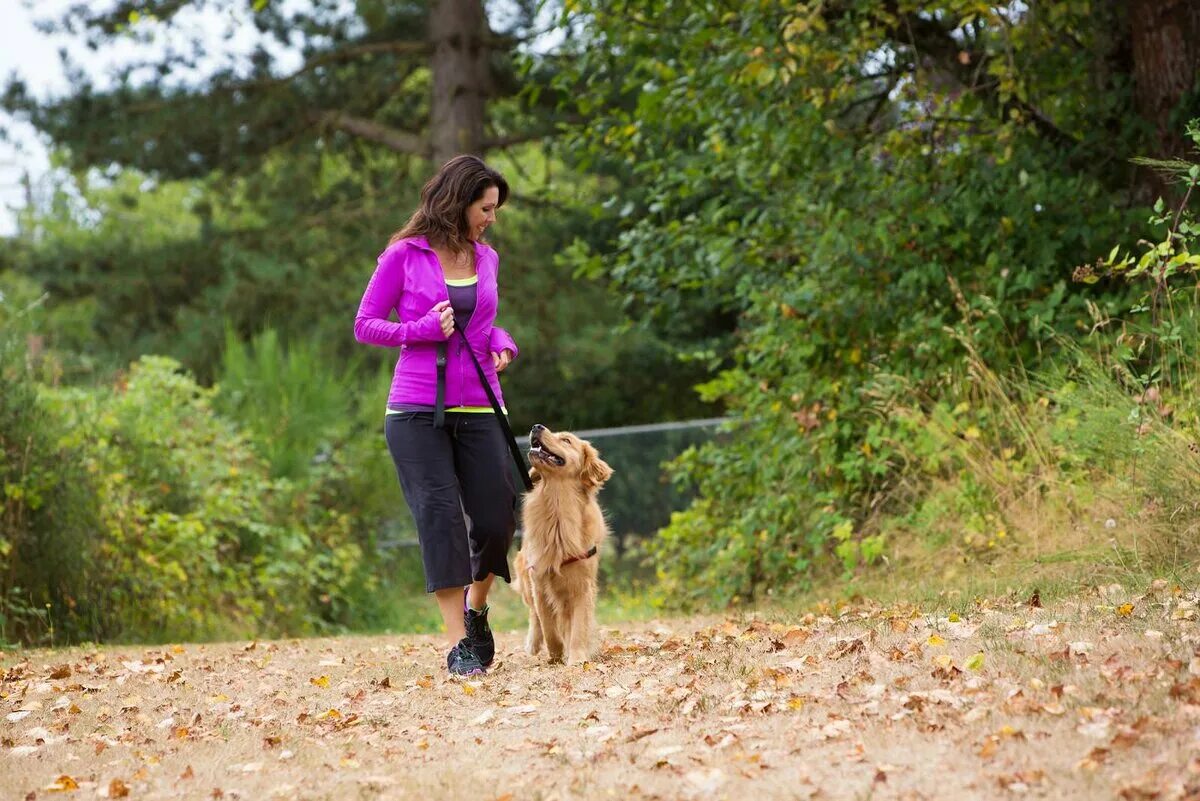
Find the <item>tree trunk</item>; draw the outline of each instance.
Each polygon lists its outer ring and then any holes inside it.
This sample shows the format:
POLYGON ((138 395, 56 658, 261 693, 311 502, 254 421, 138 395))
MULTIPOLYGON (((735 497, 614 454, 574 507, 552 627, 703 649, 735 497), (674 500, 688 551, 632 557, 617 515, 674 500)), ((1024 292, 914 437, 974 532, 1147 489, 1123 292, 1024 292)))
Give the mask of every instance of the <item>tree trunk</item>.
POLYGON ((456 155, 467 153, 481 155, 483 147, 484 117, 486 100, 489 93, 489 31, 482 0, 435 0, 431 9, 430 34, 433 53, 431 61, 432 79, 431 120, 430 130, 432 154, 435 164, 439 165, 456 155))
POLYGON ((1132 0, 1129 10, 1136 98, 1135 102, 1140 115, 1154 127, 1156 152, 1147 154, 1157 158, 1185 157, 1189 150, 1183 132, 1186 116, 1172 120, 1172 114, 1185 96, 1194 91, 1197 72, 1200 68, 1200 0, 1132 0))

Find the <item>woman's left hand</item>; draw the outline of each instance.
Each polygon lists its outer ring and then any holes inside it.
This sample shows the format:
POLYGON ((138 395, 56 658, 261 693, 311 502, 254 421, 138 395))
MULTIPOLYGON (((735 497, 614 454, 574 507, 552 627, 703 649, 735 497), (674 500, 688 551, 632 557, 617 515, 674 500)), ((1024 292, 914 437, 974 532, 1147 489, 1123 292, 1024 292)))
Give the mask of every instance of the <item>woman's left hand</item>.
POLYGON ((505 349, 499 353, 495 352, 492 353, 495 369, 497 373, 502 372, 510 363, 512 359, 512 353, 509 349, 505 349))

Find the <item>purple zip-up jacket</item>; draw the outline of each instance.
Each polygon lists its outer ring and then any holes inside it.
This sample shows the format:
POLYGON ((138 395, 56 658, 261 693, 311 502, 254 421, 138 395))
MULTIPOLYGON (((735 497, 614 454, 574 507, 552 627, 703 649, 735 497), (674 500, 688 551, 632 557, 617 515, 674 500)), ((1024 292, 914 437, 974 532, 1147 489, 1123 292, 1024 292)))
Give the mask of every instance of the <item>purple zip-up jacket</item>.
MULTIPOLYGON (((449 299, 443 271, 436 255, 424 237, 414 237, 394 242, 378 256, 377 266, 361 300, 353 330, 359 343, 401 348, 388 398, 390 404, 435 406, 437 381, 436 352, 438 343, 445 341, 434 306, 449 299), (388 320, 393 309, 398 313, 399 323, 388 320)), ((494 325, 498 304, 498 254, 491 248, 476 241, 477 301, 464 334, 499 402, 504 402, 491 354, 508 348, 515 359, 518 350, 510 334, 494 325)), ((460 406, 490 406, 487 396, 457 332, 453 333, 447 348, 445 408, 460 406)))

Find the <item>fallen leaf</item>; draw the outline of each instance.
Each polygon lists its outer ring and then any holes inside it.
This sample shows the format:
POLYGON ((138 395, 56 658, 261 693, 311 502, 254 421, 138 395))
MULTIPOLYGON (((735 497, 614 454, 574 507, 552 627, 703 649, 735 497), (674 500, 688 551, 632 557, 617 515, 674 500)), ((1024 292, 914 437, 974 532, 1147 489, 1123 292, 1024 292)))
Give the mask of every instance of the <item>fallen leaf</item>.
POLYGON ((934 647, 943 646, 947 643, 942 637, 936 634, 933 634, 927 639, 926 644, 934 647))
POLYGON ((657 728, 646 728, 648 729, 635 730, 626 738, 625 742, 634 742, 655 733, 660 730, 657 728))
POLYGON ((327 675, 321 675, 320 677, 309 678, 310 684, 323 688, 329 688, 330 680, 327 675))
POLYGON ((61 792, 79 790, 79 785, 70 775, 62 774, 53 782, 42 789, 52 792, 61 792))
POLYGON ((1116 608, 1117 615, 1125 617, 1131 616, 1134 608, 1133 603, 1125 603, 1116 608))
POLYGON ((108 798, 121 798, 128 797, 130 793, 130 789, 125 783, 116 777, 110 781, 108 788, 108 798))
POLYGON ((812 634, 804 628, 794 627, 789 629, 784 634, 781 639, 784 644, 788 646, 792 646, 800 644, 806 641, 812 634))

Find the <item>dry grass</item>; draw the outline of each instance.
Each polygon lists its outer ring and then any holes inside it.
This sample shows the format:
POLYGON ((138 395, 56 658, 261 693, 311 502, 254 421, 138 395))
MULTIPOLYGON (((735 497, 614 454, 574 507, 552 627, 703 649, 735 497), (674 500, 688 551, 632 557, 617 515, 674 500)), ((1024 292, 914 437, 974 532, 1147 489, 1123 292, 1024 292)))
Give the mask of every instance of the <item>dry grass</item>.
POLYGON ((227 799, 606 798, 998 798, 1200 798, 1197 726, 1200 714, 1200 664, 1195 595, 1160 581, 1145 596, 1131 597, 1118 586, 1066 598, 1042 608, 997 601, 969 605, 959 619, 917 609, 863 603, 799 615, 776 609, 742 617, 667 619, 603 629, 604 655, 580 669, 546 665, 517 652, 521 632, 501 632, 499 663, 485 678, 467 682, 443 677, 441 645, 432 637, 396 636, 17 652, 3 656, 0 798, 99 797, 227 799))

